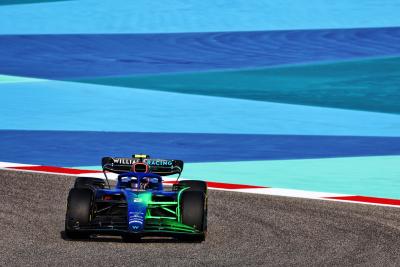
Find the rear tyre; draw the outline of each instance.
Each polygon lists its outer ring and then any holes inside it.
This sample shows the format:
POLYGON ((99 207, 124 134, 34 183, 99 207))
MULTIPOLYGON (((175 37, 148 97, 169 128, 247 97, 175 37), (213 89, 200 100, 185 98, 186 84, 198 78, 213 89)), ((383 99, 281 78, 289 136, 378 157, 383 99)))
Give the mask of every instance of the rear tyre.
POLYGON ((89 225, 91 218, 92 212, 93 198, 93 194, 92 190, 85 188, 72 188, 69 193, 67 205, 67 209, 65 223, 65 233, 66 237, 73 239, 81 239, 87 238, 91 235, 83 232, 79 232, 78 227, 89 225))
POLYGON ((100 189, 104 189, 105 187, 105 183, 104 179, 99 178, 83 177, 77 177, 75 181, 74 188, 81 188, 100 189))
POLYGON ((204 193, 206 196, 207 192, 207 186, 206 182, 198 180, 183 180, 178 183, 181 186, 190 187, 184 191, 200 191, 204 193))
POLYGON ((185 190, 182 194, 180 199, 181 213, 181 220, 183 224, 188 225, 193 227, 201 233, 194 236, 183 237, 182 239, 187 240, 199 241, 203 241, 205 238, 207 227, 207 206, 205 194, 201 191, 189 191, 185 190))

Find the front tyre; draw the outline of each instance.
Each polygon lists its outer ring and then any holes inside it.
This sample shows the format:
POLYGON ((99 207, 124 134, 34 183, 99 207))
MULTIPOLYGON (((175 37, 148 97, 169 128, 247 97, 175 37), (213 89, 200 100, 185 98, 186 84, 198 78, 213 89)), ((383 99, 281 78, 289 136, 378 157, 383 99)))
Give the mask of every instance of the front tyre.
POLYGON ((77 177, 74 184, 74 188, 81 188, 100 189, 104 189, 105 187, 105 183, 104 179, 99 178, 85 177, 77 177))
POLYGON ((66 237, 73 239, 81 239, 90 237, 88 233, 80 232, 79 228, 90 224, 91 217, 93 208, 93 191, 89 189, 85 188, 72 188, 69 193, 68 197, 67 208, 65 223, 65 233, 66 237))
MULTIPOLYGON (((181 215, 181 220, 183 224, 190 226, 194 228, 200 232, 200 234, 189 238, 194 241, 203 241, 205 238, 207 227, 207 206, 206 202, 207 200, 203 191, 187 191, 185 190, 182 194, 180 199, 181 215)), ((188 238, 183 238, 187 240, 188 238)))
POLYGON ((180 180, 178 184, 182 187, 190 187, 185 191, 200 191, 207 195, 207 184, 205 181, 197 180, 180 180))

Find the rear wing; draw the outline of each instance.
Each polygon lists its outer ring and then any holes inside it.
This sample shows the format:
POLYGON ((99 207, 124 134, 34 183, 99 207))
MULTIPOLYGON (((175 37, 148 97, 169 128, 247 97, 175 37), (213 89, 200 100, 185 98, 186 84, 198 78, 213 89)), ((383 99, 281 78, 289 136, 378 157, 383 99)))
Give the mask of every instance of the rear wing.
POLYGON ((147 158, 138 158, 132 157, 134 158, 112 157, 102 157, 102 165, 103 171, 108 171, 120 174, 125 172, 129 172, 132 170, 132 166, 136 163, 146 163, 149 168, 149 172, 165 176, 176 174, 180 174, 183 170, 183 166, 184 164, 182 160, 155 159, 147 158))

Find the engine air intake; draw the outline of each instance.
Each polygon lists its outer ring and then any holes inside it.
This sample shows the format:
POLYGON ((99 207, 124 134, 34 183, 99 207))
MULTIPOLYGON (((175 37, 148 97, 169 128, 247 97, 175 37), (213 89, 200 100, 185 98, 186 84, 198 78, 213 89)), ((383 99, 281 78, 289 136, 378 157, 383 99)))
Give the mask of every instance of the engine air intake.
POLYGON ((149 170, 149 168, 147 164, 143 163, 136 163, 132 165, 132 171, 134 172, 147 173, 149 170))

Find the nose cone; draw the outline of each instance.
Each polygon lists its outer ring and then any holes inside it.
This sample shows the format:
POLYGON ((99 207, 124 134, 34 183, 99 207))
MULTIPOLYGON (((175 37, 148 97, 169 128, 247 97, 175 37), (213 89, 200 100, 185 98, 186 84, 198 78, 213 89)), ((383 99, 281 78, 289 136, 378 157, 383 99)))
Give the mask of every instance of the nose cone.
POLYGON ((144 213, 142 212, 130 212, 129 215, 129 227, 130 231, 137 233, 142 231, 144 227, 144 213))
POLYGON ((138 233, 136 232, 141 232, 143 229, 143 224, 140 222, 131 222, 129 225, 130 230, 133 232, 138 233))
POLYGON ((151 193, 145 192, 135 193, 127 189, 125 192, 128 204, 128 230, 131 232, 136 233, 140 232, 144 230, 145 219, 145 215, 147 210, 147 205, 151 198, 151 193))

